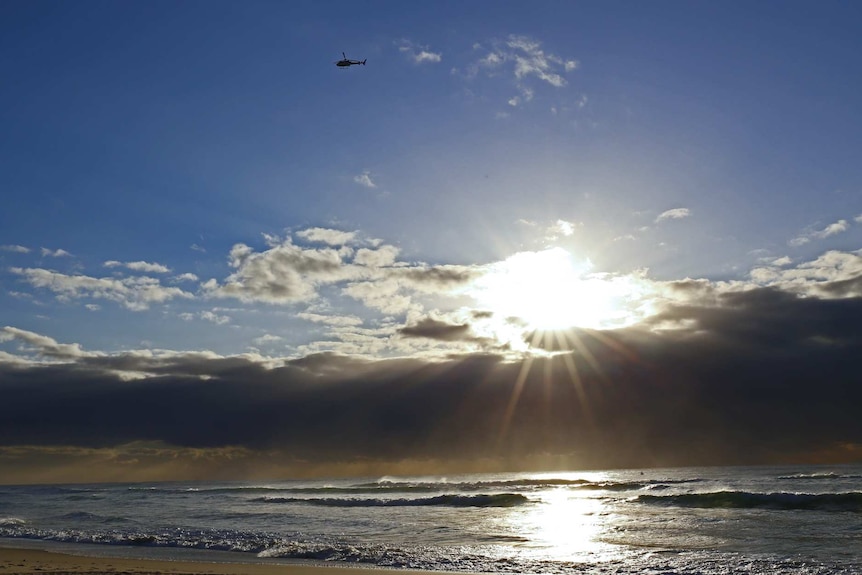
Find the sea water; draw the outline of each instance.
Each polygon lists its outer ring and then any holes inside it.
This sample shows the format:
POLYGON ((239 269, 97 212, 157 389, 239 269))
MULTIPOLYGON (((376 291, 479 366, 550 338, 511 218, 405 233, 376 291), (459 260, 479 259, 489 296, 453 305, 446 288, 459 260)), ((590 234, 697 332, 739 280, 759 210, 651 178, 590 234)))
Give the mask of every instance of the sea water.
POLYGON ((304 481, 241 482, 199 482, 34 486, 0 486, 0 534, 5 545, 74 545, 79 552, 140 557, 221 552, 220 556, 255 561, 313 560, 342 564, 445 571, 547 574, 862 574, 862 466, 786 467, 703 468, 578 472, 488 474, 441 477, 391 477, 304 481))

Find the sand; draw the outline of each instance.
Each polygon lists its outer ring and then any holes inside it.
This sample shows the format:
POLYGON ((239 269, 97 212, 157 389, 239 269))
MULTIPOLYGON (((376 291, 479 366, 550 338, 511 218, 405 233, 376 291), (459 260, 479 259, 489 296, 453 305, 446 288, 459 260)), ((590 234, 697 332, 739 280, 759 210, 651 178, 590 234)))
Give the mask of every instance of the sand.
POLYGON ((90 557, 38 550, 5 548, 0 547, 0 575, 48 575, 109 574, 113 575, 136 574, 163 575, 181 574, 236 575, 394 575, 429 575, 429 572, 367 568, 275 563, 221 563, 133 559, 106 557, 90 557))

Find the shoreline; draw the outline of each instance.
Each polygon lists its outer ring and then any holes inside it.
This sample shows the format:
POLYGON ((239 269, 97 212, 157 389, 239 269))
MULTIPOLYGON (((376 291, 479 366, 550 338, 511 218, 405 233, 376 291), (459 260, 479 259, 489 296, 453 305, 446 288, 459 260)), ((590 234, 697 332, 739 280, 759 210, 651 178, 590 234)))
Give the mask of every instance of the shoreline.
POLYGON ((375 575, 390 575, 394 572, 406 575, 428 575, 435 572, 401 569, 389 569, 375 566, 335 565, 268 560, 260 558, 248 562, 237 560, 220 562, 216 561, 181 559, 135 558, 117 556, 91 555, 26 547, 0 546, 0 575, 220 575, 375 575))

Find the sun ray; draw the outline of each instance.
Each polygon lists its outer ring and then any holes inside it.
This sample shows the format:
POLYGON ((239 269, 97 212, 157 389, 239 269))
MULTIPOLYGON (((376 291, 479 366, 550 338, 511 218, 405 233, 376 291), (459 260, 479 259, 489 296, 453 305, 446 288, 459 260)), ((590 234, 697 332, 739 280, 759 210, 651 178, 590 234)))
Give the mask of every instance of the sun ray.
POLYGON ((522 362, 520 370, 514 385, 504 414, 498 439, 498 444, 502 443, 508 433, 508 430, 522 392, 533 361, 533 356, 526 356, 522 362))

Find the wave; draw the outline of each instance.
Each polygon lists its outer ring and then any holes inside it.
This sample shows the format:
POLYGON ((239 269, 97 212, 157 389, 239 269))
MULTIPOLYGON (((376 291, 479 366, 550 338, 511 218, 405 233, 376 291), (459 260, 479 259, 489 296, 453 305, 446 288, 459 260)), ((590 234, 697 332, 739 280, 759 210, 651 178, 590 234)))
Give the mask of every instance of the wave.
POLYGON ((514 493, 502 493, 500 494, 463 495, 448 494, 430 497, 406 499, 360 498, 304 498, 282 497, 265 497, 253 499, 255 502, 274 503, 301 504, 332 507, 405 507, 428 506, 467 507, 511 507, 531 502, 525 495, 514 493))
POLYGON ((862 493, 858 492, 823 494, 785 493, 755 493, 740 491, 721 491, 716 492, 669 495, 641 495, 635 498, 636 502, 648 504, 696 508, 768 509, 775 510, 794 510, 862 512, 862 493))
POLYGON ((398 493, 413 494, 450 492, 465 493, 500 490, 533 492, 545 489, 566 488, 583 490, 632 491, 643 489, 662 489, 672 485, 697 482, 702 479, 666 479, 623 481, 601 481, 579 478, 553 478, 529 478, 519 479, 453 482, 443 481, 401 481, 385 479, 379 481, 340 485, 311 486, 307 485, 232 485, 211 487, 169 486, 130 486, 129 491, 157 492, 172 495, 198 495, 202 496, 221 495, 248 495, 273 496, 277 494, 332 495, 367 494, 394 494, 398 493))
POLYGON ((25 525, 27 523, 25 520, 15 517, 0 517, 0 527, 16 527, 25 525))
POLYGON ((813 473, 807 474, 803 473, 781 476, 777 479, 784 480, 831 480, 858 479, 862 479, 862 475, 858 474, 844 474, 833 472, 821 472, 817 473, 813 473))
POLYGON ((181 548, 258 553, 279 543, 279 538, 269 534, 222 530, 171 529, 150 532, 117 530, 105 530, 87 531, 79 529, 42 529, 20 523, 7 525, 0 524, 0 538, 9 538, 52 541, 67 543, 175 548, 181 548))

